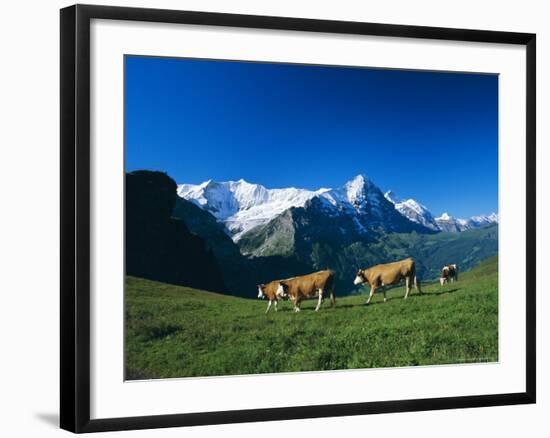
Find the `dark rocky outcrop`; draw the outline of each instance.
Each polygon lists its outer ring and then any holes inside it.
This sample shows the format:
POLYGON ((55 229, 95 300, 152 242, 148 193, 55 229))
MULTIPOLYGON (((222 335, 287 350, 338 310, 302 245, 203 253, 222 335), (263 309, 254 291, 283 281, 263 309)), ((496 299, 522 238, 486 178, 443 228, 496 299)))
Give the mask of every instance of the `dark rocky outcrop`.
POLYGON ((126 174, 126 209, 125 213, 126 229, 126 274, 163 282, 219 292, 225 292, 225 287, 220 269, 213 254, 201 237, 191 233, 183 221, 171 216, 177 199, 175 182, 163 172, 136 171, 126 174))

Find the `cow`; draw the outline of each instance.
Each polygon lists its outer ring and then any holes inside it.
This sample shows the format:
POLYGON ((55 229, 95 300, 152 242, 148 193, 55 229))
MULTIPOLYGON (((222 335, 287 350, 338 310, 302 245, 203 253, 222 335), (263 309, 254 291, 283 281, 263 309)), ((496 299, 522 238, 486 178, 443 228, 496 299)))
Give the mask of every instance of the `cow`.
POLYGON ((286 296, 294 303, 294 312, 299 312, 301 303, 304 299, 313 298, 318 298, 317 306, 314 311, 319 311, 320 307, 325 296, 329 296, 332 308, 335 306, 334 287, 334 272, 330 270, 325 270, 280 281, 278 286, 277 293, 282 296, 286 296))
POLYGON ((354 285, 365 284, 370 284, 370 293, 366 305, 370 304, 372 298, 378 288, 382 288, 385 303, 387 300, 385 286, 397 284, 402 280, 405 280, 406 288, 404 299, 408 298, 409 293, 411 289, 411 285, 415 287, 419 294, 422 294, 419 282, 416 275, 415 262, 411 257, 403 260, 391 263, 376 265, 367 269, 359 269, 354 280, 354 285))
POLYGON ((284 294, 278 294, 279 280, 275 280, 266 284, 262 284, 258 285, 258 299, 263 299, 265 298, 269 300, 266 311, 266 315, 269 311, 273 302, 275 303, 275 311, 277 311, 277 305, 279 300, 286 298, 284 294))
POLYGON ((455 264, 451 264, 443 267, 441 272, 440 281, 440 285, 442 286, 447 282, 450 280, 451 282, 458 281, 458 266, 455 264))

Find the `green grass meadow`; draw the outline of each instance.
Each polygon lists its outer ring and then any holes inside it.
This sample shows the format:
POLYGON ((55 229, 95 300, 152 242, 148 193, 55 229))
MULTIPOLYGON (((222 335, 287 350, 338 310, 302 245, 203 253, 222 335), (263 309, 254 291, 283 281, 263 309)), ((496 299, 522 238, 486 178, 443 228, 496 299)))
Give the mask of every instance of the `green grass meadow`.
MULTIPOLYGON (((498 361, 498 260, 494 256, 468 272, 460 273, 459 281, 442 287, 434 282, 421 284, 424 294, 420 296, 413 290, 407 300, 403 300, 404 284, 388 291, 388 301, 384 303, 382 294, 376 294, 369 306, 365 306, 368 290, 362 295, 339 297, 336 290, 336 308, 331 308, 327 299, 319 312, 314 312, 315 300, 303 302, 301 312, 295 314, 289 301, 279 303, 279 311, 265 314, 267 302, 255 299, 244 299, 130 277, 126 279, 125 304, 125 359, 127 379, 146 379, 348 369, 498 361)), ((257 291, 251 290, 249 295, 255 298, 257 291)))

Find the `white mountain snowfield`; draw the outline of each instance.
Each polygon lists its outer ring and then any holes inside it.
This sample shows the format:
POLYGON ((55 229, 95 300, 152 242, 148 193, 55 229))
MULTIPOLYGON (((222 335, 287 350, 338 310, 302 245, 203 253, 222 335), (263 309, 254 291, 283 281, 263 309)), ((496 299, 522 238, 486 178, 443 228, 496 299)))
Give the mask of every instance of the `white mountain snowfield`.
POLYGON ((184 184, 178 185, 177 191, 179 196, 194 203, 214 215, 220 221, 224 223, 232 238, 236 241, 245 233, 256 226, 264 224, 291 207, 301 207, 310 199, 329 189, 322 189, 315 191, 294 188, 276 189, 268 189, 261 185, 249 183, 242 179, 238 181, 216 182, 210 180, 198 185, 184 184))
POLYGON ((395 208, 404 216, 410 220, 436 231, 443 231, 458 232, 476 228, 494 223, 498 223, 498 216, 495 212, 487 215, 474 216, 468 219, 459 218, 455 218, 444 212, 440 217, 434 217, 426 207, 413 199, 402 200, 392 191, 390 190, 385 193, 385 198, 394 204, 395 208))
POLYGON ((229 234, 236 243, 250 229, 267 223, 280 214, 292 207, 303 207, 309 199, 319 198, 326 207, 327 214, 333 215, 342 212, 349 214, 360 213, 366 209, 376 216, 383 203, 390 202, 401 215, 414 222, 435 231, 460 231, 498 222, 498 214, 475 216, 469 219, 454 218, 445 213, 441 216, 434 218, 427 208, 413 199, 401 200, 390 190, 384 194, 364 175, 358 175, 341 187, 333 189, 323 188, 314 191, 305 189, 293 188, 269 189, 259 184, 250 183, 242 179, 238 181, 217 182, 209 180, 197 185, 189 184, 179 184, 177 190, 178 195, 212 214, 216 219, 224 224, 229 234))
POLYGON ((411 221, 415 222, 435 231, 439 231, 440 228, 433 216, 427 208, 413 199, 402 200, 393 192, 389 189, 384 195, 387 200, 391 202, 400 213, 411 221))

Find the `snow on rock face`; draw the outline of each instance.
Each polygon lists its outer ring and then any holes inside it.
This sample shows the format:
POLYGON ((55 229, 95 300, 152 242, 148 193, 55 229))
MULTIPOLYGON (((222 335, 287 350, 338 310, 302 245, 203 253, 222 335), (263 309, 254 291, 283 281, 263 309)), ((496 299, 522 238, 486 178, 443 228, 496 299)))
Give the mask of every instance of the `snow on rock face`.
POLYGON ((290 208, 303 206, 305 202, 320 193, 303 189, 292 188, 280 189, 268 189, 261 185, 248 183, 242 179, 238 181, 219 182, 207 181, 198 185, 184 184, 178 185, 178 195, 183 198, 192 202, 211 213, 220 221, 224 223, 235 241, 253 227, 266 223, 274 217, 290 208))
POLYGON ((474 216, 470 218, 470 221, 475 222, 473 223, 483 224, 498 223, 499 217, 498 219, 498 214, 497 214, 493 212, 494 213, 492 213, 488 215, 484 215, 474 216))
POLYGON ((346 200, 352 204, 356 205, 365 199, 366 193, 370 185, 370 181, 362 175, 357 175, 356 177, 346 183, 343 188, 345 190, 346 200))
POLYGON ((413 199, 401 200, 393 191, 389 190, 384 195, 385 198, 395 206, 396 210, 408 219, 423 226, 435 231, 439 231, 439 227, 429 210, 423 205, 413 199))
POLYGON ((441 231, 452 232, 456 232, 463 231, 465 226, 465 220, 461 219, 456 219, 451 216, 446 212, 440 216, 435 218, 435 221, 441 231))
POLYGON ((468 219, 455 218, 444 212, 440 217, 434 218, 441 231, 445 231, 458 232, 477 228, 495 223, 498 223, 498 214, 494 213, 487 215, 474 216, 468 219))
POLYGON ((219 221, 224 223, 234 241, 238 241, 243 234, 255 227, 266 223, 278 215, 292 207, 304 207, 306 202, 314 198, 320 199, 327 214, 332 215, 343 213, 356 214, 368 212, 381 220, 383 215, 379 212, 381 203, 386 202, 381 191, 372 182, 362 175, 358 175, 339 188, 334 189, 322 188, 316 191, 294 188, 268 189, 261 185, 249 183, 243 180, 223 182, 206 181, 198 185, 186 184, 180 184, 177 191, 179 196, 194 203, 214 215, 219 221))
POLYGON ((383 196, 380 190, 368 179, 364 175, 359 175, 354 178, 343 185, 342 187, 328 190, 320 194, 320 198, 328 202, 338 210, 344 210, 360 212, 368 207, 376 210, 379 205, 383 196))
POLYGON ((498 223, 498 214, 494 213, 487 215, 474 216, 469 219, 455 218, 445 212, 440 216, 434 218, 430 211, 423 205, 413 199, 401 200, 394 191, 389 190, 383 196, 392 203, 399 212, 408 219, 412 221, 420 224, 435 231, 458 232, 481 227, 494 223, 498 223))

